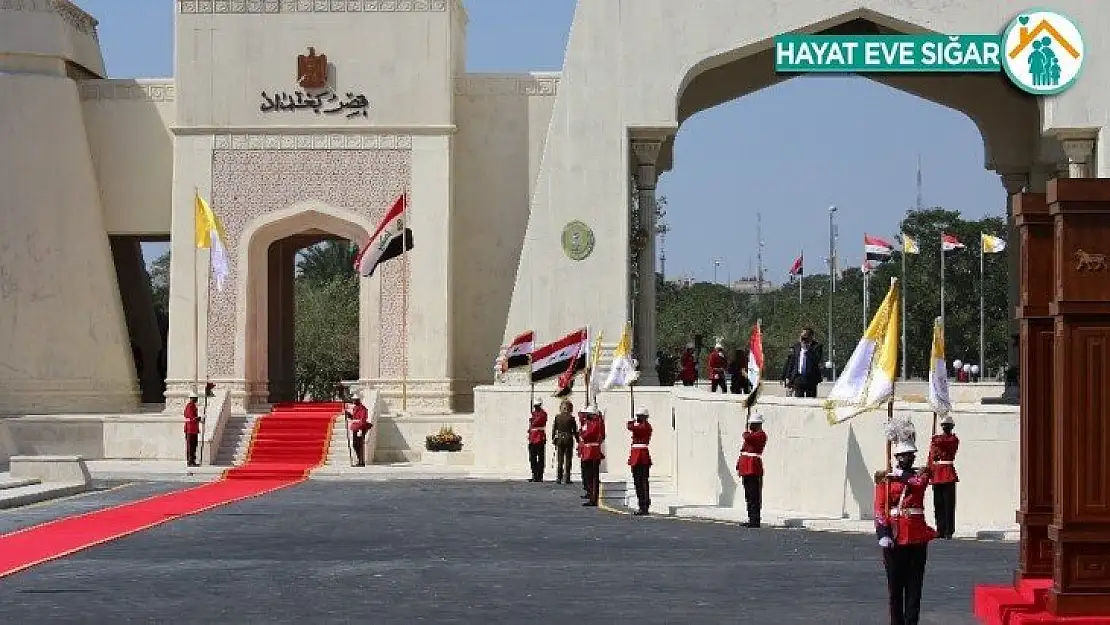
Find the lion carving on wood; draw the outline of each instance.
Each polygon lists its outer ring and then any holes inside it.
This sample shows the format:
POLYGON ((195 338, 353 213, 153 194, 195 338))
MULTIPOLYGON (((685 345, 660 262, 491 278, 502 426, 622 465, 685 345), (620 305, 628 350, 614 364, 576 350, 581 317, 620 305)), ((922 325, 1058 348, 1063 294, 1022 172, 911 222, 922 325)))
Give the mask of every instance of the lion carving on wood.
POLYGON ((1089 253, 1079 248, 1073 255, 1076 261, 1076 270, 1080 272, 1087 271, 1095 272, 1098 271, 1104 271, 1108 268, 1105 254, 1097 254, 1089 253))

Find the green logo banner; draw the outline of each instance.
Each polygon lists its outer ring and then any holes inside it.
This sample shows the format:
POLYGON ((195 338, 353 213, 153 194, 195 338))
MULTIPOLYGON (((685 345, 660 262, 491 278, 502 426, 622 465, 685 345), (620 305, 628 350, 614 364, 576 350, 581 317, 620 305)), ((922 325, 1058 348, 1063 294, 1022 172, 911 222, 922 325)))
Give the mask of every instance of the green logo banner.
POLYGON ((1003 57, 1002 36, 987 34, 953 35, 936 34, 859 36, 807 35, 788 34, 774 37, 776 72, 783 73, 971 73, 996 73, 1002 71, 1003 57))

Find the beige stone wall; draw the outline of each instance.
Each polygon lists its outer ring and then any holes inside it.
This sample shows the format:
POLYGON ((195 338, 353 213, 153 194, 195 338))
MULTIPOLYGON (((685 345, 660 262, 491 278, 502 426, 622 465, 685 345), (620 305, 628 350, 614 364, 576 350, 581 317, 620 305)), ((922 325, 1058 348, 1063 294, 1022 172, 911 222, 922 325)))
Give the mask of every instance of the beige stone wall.
POLYGON ((558 74, 471 74, 456 80, 455 106, 458 126, 454 156, 454 188, 456 209, 452 234, 454 295, 454 376, 461 387, 490 382, 492 365, 501 341, 529 214, 529 199, 540 161, 558 85, 558 74))

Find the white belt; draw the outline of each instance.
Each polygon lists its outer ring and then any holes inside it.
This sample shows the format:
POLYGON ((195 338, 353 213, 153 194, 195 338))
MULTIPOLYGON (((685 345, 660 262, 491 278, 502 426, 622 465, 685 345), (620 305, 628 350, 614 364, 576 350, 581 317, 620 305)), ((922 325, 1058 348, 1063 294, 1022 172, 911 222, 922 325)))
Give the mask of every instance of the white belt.
POLYGON ((583 446, 590 447, 600 447, 601 443, 598 443, 588 442, 586 443, 582 443, 583 446))
POLYGON ((631 447, 633 449, 646 449, 650 446, 647 444, 632 444, 631 447))
POLYGON ((538 427, 534 428, 530 428, 529 432, 530 431, 532 432, 541 431, 539 432, 545 431, 545 428, 543 427, 538 427))
POLYGON ((955 461, 949 460, 936 460, 933 464, 940 465, 953 465, 955 461))
POLYGON ((740 452, 740 455, 748 457, 761 458, 761 454, 757 453, 749 452, 740 452))
POLYGON ((895 517, 900 516, 919 516, 924 515, 925 511, 923 508, 906 508, 902 509, 896 508, 891 508, 890 515, 895 517))

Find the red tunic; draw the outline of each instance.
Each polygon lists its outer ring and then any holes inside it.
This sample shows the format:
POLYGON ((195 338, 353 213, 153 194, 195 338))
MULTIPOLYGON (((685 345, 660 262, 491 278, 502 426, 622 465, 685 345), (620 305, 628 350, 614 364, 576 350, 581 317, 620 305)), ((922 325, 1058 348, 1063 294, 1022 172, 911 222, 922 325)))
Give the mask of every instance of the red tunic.
POLYGON ((932 437, 929 456, 929 464, 931 472, 931 483, 936 484, 958 483, 958 476, 954 466, 954 461, 958 450, 959 440, 955 434, 939 434, 932 437))
POLYGON ((680 376, 682 381, 692 383, 696 381, 697 376, 695 359, 692 353, 688 351, 682 355, 681 362, 681 372, 680 376))
POLYGON ((881 535, 888 531, 892 532, 895 544, 902 545, 926 543, 936 538, 937 532, 927 524, 925 517, 924 501, 929 479, 928 473, 915 473, 904 482, 897 478, 887 478, 876 486, 874 496, 874 516, 877 529, 881 535), (886 511, 889 504, 889 517, 886 511))
POLYGON ((349 423, 349 429, 353 432, 362 432, 370 429, 368 409, 362 404, 356 404, 352 410, 352 418, 349 423))
POLYGON ((632 440, 630 454, 628 462, 628 466, 652 465, 649 447, 652 434, 652 426, 648 423, 639 423, 635 421, 629 421, 627 427, 631 434, 632 440))
POLYGON ((767 433, 762 430, 757 431, 744 431, 743 436, 743 441, 736 467, 739 477, 752 476, 764 476, 762 457, 768 438, 767 433))
POLYGON ((541 408, 532 411, 529 421, 528 440, 528 444, 541 444, 546 443, 546 434, 545 429, 548 417, 546 412, 541 408))
POLYGON ((184 414, 185 421, 184 428, 184 434, 200 434, 200 419, 197 406, 195 402, 190 402, 185 405, 184 414))
POLYGON ((723 379, 724 377, 727 366, 727 358, 714 350, 710 355, 708 359, 708 363, 709 371, 711 375, 711 379, 723 379))
POLYGON ((579 416, 579 437, 577 450, 576 452, 579 458, 583 457, 582 456, 582 452, 583 448, 581 439, 581 435, 584 431, 587 423, 587 417, 585 412, 580 412, 578 416, 579 416))
POLYGON ((600 420, 591 420, 582 431, 580 435, 581 443, 580 454, 582 461, 598 461, 603 459, 604 455, 601 449, 601 445, 604 439, 604 426, 600 420))

